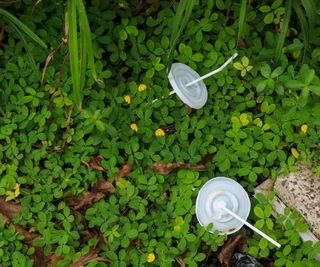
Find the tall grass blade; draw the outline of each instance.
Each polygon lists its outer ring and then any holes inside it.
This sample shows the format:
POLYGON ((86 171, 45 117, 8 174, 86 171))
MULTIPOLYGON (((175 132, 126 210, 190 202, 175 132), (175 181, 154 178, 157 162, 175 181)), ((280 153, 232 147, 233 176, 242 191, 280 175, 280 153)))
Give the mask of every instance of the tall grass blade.
POLYGON ((247 4, 247 0, 241 0, 240 9, 238 27, 238 31, 237 44, 242 36, 245 21, 246 13, 247 4))
MULTIPOLYGON (((87 64, 87 48, 88 50, 87 43, 88 41, 90 42, 91 40, 86 40, 87 37, 85 33, 86 29, 85 30, 85 25, 83 15, 78 8, 79 22, 79 57, 80 77, 80 89, 82 93, 82 91, 85 83, 87 64)), ((77 2, 77 9, 79 6, 79 2, 83 1, 81 0, 76 0, 77 2)))
POLYGON ((75 106, 79 109, 81 108, 82 95, 81 88, 80 73, 79 56, 78 43, 77 20, 76 5, 76 1, 72 0, 68 0, 67 7, 68 8, 67 15, 67 20, 69 36, 69 47, 70 63, 71 77, 73 88, 75 106))
POLYGON ((317 18, 316 7, 314 0, 301 0, 301 4, 302 4, 306 13, 306 15, 308 20, 309 32, 310 37, 311 35, 311 34, 314 29, 316 22, 317 18))
POLYGON ((287 33, 289 25, 289 23, 292 11, 292 4, 293 0, 287 0, 285 4, 285 8, 286 12, 285 14, 283 23, 281 28, 280 33, 277 44, 275 54, 275 60, 277 61, 279 60, 282 53, 282 49, 284 45, 285 40, 287 33))
POLYGON ((31 52, 30 47, 29 49, 28 44, 24 37, 22 33, 17 26, 10 21, 9 22, 14 29, 15 29, 19 36, 22 42, 25 49, 26 49, 27 55, 34 69, 36 68, 36 64, 31 52))
POLYGON ((45 48, 47 48, 47 46, 42 39, 38 37, 35 33, 22 22, 10 13, 7 11, 1 8, 0 9, 0 15, 4 16, 7 19, 13 24, 17 26, 17 28, 18 28, 33 40, 41 46, 45 48))
MULTIPOLYGON (((82 0, 76 0, 78 1, 77 6, 79 16, 80 32, 81 39, 84 41, 80 43, 82 43, 84 52, 86 52, 86 56, 87 56, 86 62, 88 62, 88 67, 91 71, 93 78, 98 82, 102 82, 98 79, 95 67, 94 58, 94 54, 92 44, 91 32, 84 4, 82 0)), ((80 63, 86 68, 87 64, 84 64, 80 63)))
POLYGON ((190 18, 192 11, 194 5, 196 1, 194 0, 181 0, 178 5, 177 11, 173 19, 172 25, 170 42, 170 46, 168 54, 167 65, 168 70, 170 70, 173 61, 174 51, 176 45, 180 37, 190 18))
POLYGON ((309 47, 309 37, 308 24, 305 13, 304 12, 299 2, 298 1, 294 1, 293 6, 299 20, 301 28, 301 31, 303 35, 303 42, 304 46, 302 62, 306 61, 305 60, 306 55, 308 47, 309 47))

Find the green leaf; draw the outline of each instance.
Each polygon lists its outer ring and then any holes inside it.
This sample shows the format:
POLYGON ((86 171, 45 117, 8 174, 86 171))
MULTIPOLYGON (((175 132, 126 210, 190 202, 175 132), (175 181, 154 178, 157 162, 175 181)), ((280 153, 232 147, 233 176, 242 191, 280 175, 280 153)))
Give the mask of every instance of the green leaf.
POLYGON ((264 78, 269 78, 271 73, 271 69, 269 65, 267 64, 263 64, 260 69, 262 76, 266 77, 264 78))
POLYGON ((283 0, 277 0, 273 1, 273 2, 271 6, 272 9, 274 10, 278 8, 282 5, 283 0))
POLYGON ((266 6, 262 6, 259 8, 259 12, 260 11, 264 13, 267 13, 271 11, 271 8, 270 7, 265 5, 266 6))
POLYGON ((250 173, 250 169, 248 168, 242 168, 238 170, 238 175, 241 176, 246 176, 250 173))
POLYGON ((274 14, 272 13, 268 13, 264 18, 264 23, 267 24, 272 24, 274 19, 274 14))
POLYGON ((119 38, 124 41, 125 40, 127 40, 128 36, 126 31, 125 30, 121 30, 119 33, 119 38))
POLYGON ((311 83, 311 82, 314 78, 315 77, 315 73, 314 69, 310 69, 308 70, 303 73, 304 79, 306 83, 311 83))
POLYGON ((138 235, 138 231, 135 229, 131 229, 126 233, 128 234, 126 234, 128 238, 133 239, 137 237, 138 235))
POLYGON ((206 257, 206 254, 202 253, 198 253, 194 258, 194 260, 198 262, 202 262, 206 257))
POLYGON ((222 172, 224 172, 228 170, 230 168, 231 164, 229 159, 227 157, 224 161, 220 162, 219 166, 219 170, 222 172))
POLYGON ((284 83, 287 88, 294 89, 300 89, 304 87, 304 83, 300 81, 296 80, 286 80, 288 81, 284 81, 286 82, 284 83))
POLYGON ((254 212, 257 217, 263 219, 265 217, 264 212, 262 208, 258 206, 255 206, 254 208, 254 212))
POLYGON ((202 62, 203 60, 203 55, 199 53, 196 53, 192 55, 191 58, 193 61, 198 62, 202 62))
POLYGON ((242 64, 238 62, 236 62, 233 64, 234 68, 236 68, 238 70, 242 70, 244 68, 242 64))
POLYGON ((225 2, 222 0, 216 0, 216 7, 221 10, 224 10, 225 8, 225 2))
POLYGON ((274 225, 273 221, 269 218, 267 218, 266 221, 266 225, 269 230, 273 230, 274 225))
POLYGON ((290 245, 286 245, 283 250, 283 254, 286 256, 290 254, 291 250, 291 246, 290 245))
POLYGON ((258 93, 259 93, 263 92, 266 87, 267 83, 267 80, 266 80, 259 82, 257 85, 256 89, 258 93))
POLYGON ((281 75, 283 72, 284 71, 282 67, 278 67, 272 72, 271 77, 273 79, 281 75))
POLYGON ((139 32, 138 31, 138 30, 135 26, 131 25, 127 25, 129 26, 125 26, 127 27, 125 28, 129 35, 137 36, 139 32))
POLYGON ((279 267, 277 266, 281 267, 279 266, 284 266, 286 262, 286 259, 285 258, 281 258, 279 259, 278 259, 274 262, 275 266, 279 267))

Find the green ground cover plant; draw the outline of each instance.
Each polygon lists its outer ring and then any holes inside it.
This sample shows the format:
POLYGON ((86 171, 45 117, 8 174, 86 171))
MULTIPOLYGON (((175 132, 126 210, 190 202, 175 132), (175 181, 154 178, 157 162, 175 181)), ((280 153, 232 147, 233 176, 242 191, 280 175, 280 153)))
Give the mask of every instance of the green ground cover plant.
MULTIPOLYGON (((53 1, 22 0, 2 7, 29 29, 23 38, 15 29, 20 26, 0 20, 0 218, 0 265, 5 266, 166 266, 199 266, 217 257, 229 237, 215 233, 211 234, 197 222, 195 215, 195 200, 199 190, 206 181, 215 176, 232 177, 242 184, 251 196, 255 186, 269 177, 295 170, 294 164, 297 160, 312 164, 319 159, 320 109, 320 86, 319 75, 320 45, 319 4, 315 1, 233 1, 229 0, 181 1, 53 1), (203 109, 191 110, 174 95, 169 96, 171 88, 167 78, 167 67, 171 60, 187 64, 202 75, 221 65, 237 51, 240 56, 227 68, 206 80, 209 98, 203 109), (32 30, 50 49, 45 49, 35 42, 29 42, 32 30), (186 14, 189 19, 179 20, 175 14, 186 14), (34 65, 25 51, 31 53, 34 65)), ((280 249, 244 229, 239 232, 246 237, 246 252, 262 260, 267 260, 277 266, 320 266, 313 256, 320 251, 320 244, 302 243, 297 234, 308 229, 301 216, 287 210, 284 216, 272 217, 271 196, 252 198, 253 209, 249 221, 282 243, 280 249)), ((8 14, 0 10, 0 16, 8 14)))

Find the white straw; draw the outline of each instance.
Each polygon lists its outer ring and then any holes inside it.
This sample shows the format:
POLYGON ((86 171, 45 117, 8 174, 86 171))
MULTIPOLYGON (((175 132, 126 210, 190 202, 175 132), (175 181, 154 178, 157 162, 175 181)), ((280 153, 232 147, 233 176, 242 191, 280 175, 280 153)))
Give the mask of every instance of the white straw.
POLYGON ((227 60, 222 66, 215 70, 207 74, 192 81, 187 84, 186 83, 186 87, 188 87, 196 83, 209 77, 210 76, 215 74, 221 71, 234 59, 239 55, 236 52, 232 57, 227 60))
MULTIPOLYGON (((175 94, 175 92, 173 89, 171 92, 170 90, 169 96, 172 96, 170 95, 175 94)), ((153 103, 159 101, 159 99, 155 99, 151 102, 153 103)), ((161 98, 164 99, 164 97, 161 98)))
POLYGON ((252 225, 246 221, 244 220, 236 214, 227 208, 225 207, 220 207, 235 218, 243 223, 250 228, 263 237, 273 244, 279 248, 281 247, 281 245, 270 237, 252 225))

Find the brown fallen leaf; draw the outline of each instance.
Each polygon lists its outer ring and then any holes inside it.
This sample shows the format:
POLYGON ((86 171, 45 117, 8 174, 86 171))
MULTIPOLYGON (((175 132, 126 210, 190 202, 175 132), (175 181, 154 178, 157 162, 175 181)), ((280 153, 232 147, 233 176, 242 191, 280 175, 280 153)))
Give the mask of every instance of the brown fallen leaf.
POLYGON ((119 172, 115 178, 116 182, 117 182, 122 178, 126 177, 131 171, 132 169, 132 165, 128 163, 125 163, 121 168, 119 171, 119 172))
POLYGON ((207 155, 203 156, 199 163, 200 164, 205 164, 211 161, 213 157, 214 154, 208 153, 207 155))
POLYGON ((35 252, 32 257, 34 261, 34 266, 37 267, 45 267, 43 266, 50 267, 54 267, 58 261, 63 259, 64 256, 63 255, 59 256, 57 256, 53 253, 48 254, 50 255, 45 255, 44 252, 43 248, 36 248, 35 252))
POLYGON ((78 210, 84 207, 85 206, 89 206, 96 202, 105 197, 105 194, 100 192, 100 193, 85 192, 83 197, 84 198, 80 200, 79 203, 74 206, 74 210, 78 210))
POLYGON ((228 267, 229 267, 230 260, 232 256, 234 253, 235 249, 240 241, 242 236, 238 235, 237 236, 233 238, 229 238, 229 239, 224 245, 221 249, 218 255, 218 259, 221 264, 225 264, 228 267))
POLYGON ((109 263, 111 263, 111 261, 109 259, 100 257, 98 254, 99 254, 99 250, 98 248, 94 248, 87 254, 80 257, 79 260, 70 265, 70 267, 79 267, 83 266, 92 261, 101 261, 109 263))
POLYGON ((66 203, 76 211, 86 206, 89 206, 96 202, 105 197, 106 193, 111 193, 111 194, 115 192, 115 187, 110 182, 102 180, 103 181, 98 181, 93 187, 91 191, 87 192, 85 192, 82 199, 81 200, 77 197, 73 196, 66 197, 65 199, 66 203))
POLYGON ((177 257, 176 259, 177 263, 181 266, 179 267, 185 267, 186 265, 184 261, 181 257, 177 257))
POLYGON ((32 233, 23 228, 22 226, 15 224, 12 223, 12 224, 15 228, 15 230, 24 236, 24 242, 25 242, 30 245, 33 245, 33 241, 37 239, 40 239, 41 236, 40 235, 36 233, 32 233))
POLYGON ((100 180, 102 181, 98 181, 93 187, 91 191, 93 193, 115 193, 116 190, 112 183, 109 182, 104 180, 100 180))
POLYGON ((202 164, 196 165, 192 165, 187 163, 181 162, 168 163, 160 162, 155 162, 148 167, 152 169, 155 171, 160 174, 169 174, 173 169, 178 168, 183 168, 188 169, 201 171, 205 171, 206 170, 206 166, 202 164))
POLYGON ((1 213, 9 218, 13 218, 17 216, 21 208, 21 205, 19 204, 17 204, 11 201, 6 202, 4 198, 0 197, 0 213, 1 213))
POLYGON ((173 133, 177 130, 176 129, 174 124, 169 125, 167 126, 162 128, 165 133, 168 134, 173 133))
POLYGON ((99 170, 103 172, 105 172, 107 171, 101 164, 104 159, 104 157, 100 155, 96 155, 98 156, 90 156, 90 160, 89 162, 81 161, 81 164, 94 169, 99 170))

